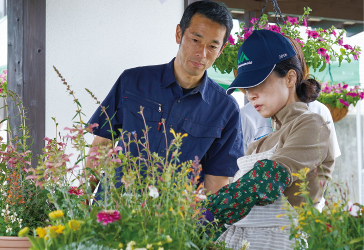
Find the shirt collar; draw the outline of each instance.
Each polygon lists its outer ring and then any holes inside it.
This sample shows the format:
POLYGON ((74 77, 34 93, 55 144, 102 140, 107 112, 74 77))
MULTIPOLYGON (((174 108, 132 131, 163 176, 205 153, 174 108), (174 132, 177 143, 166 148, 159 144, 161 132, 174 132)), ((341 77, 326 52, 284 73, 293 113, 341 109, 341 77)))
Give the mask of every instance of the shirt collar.
MULTIPOLYGON (((165 65, 165 68, 162 77, 161 87, 163 88, 167 87, 173 83, 175 82, 177 83, 174 73, 174 62, 175 58, 173 58, 169 63, 165 65)), ((207 74, 206 70, 205 73, 203 77, 202 83, 195 88, 195 90, 193 90, 192 94, 195 93, 200 92, 201 95, 203 100, 208 104, 209 104, 208 84, 209 85, 210 84, 210 80, 207 75, 207 74)))

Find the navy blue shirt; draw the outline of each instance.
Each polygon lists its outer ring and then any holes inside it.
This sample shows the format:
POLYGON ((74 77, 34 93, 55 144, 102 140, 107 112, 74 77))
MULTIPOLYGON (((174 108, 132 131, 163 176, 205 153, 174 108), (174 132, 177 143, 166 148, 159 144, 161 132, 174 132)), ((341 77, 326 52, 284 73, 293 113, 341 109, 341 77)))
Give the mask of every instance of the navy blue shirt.
MULTIPOLYGON (((129 132, 136 132, 139 139, 143 134, 144 124, 140 113, 140 106, 144 107, 143 113, 147 124, 150 128, 148 134, 151 152, 156 152, 160 155, 165 156, 166 144, 163 128, 158 126, 162 119, 165 119, 168 144, 174 137, 169 131, 172 127, 174 131, 189 134, 182 141, 181 154, 179 158, 180 162, 184 162, 188 160, 194 160, 196 155, 200 160, 204 174, 232 177, 238 170, 237 159, 243 155, 242 131, 238 105, 232 96, 226 95, 225 90, 208 77, 205 71, 202 83, 189 93, 184 96, 182 89, 177 82, 174 75, 174 58, 170 63, 161 65, 141 67, 125 70, 116 82, 101 105, 107 107, 106 111, 110 117, 114 116, 111 122, 115 132, 120 136, 119 128, 129 132)), ((94 129, 94 134, 111 140, 110 128, 108 124, 101 128, 105 121, 105 114, 100 115, 102 109, 98 108, 89 121, 91 124, 98 123, 99 127, 94 129)), ((130 147, 133 155, 138 155, 136 147, 130 147)), ((118 145, 122 147, 122 142, 118 145)))

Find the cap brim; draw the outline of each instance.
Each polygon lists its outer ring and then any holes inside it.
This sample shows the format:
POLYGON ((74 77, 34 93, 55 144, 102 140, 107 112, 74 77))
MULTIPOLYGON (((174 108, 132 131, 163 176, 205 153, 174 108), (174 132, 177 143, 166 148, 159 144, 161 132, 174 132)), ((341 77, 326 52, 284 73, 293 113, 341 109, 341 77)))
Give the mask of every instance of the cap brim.
POLYGON ((238 75, 231 84, 225 92, 229 95, 234 92, 235 89, 244 88, 251 88, 256 86, 262 83, 271 73, 275 67, 277 65, 273 64, 275 65, 267 67, 257 70, 255 70, 247 72, 242 72, 238 74, 238 75))

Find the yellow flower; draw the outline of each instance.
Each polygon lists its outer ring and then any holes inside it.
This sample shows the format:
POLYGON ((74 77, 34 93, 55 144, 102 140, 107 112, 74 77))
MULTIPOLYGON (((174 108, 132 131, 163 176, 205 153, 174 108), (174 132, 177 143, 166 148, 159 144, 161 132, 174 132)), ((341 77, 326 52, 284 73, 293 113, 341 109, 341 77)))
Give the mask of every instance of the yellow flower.
POLYGON ((121 248, 123 247, 123 244, 121 243, 119 243, 118 247, 121 248))
POLYGON ((168 235, 166 237, 167 243, 171 243, 172 242, 172 238, 168 235))
POLYGON ((280 214, 275 216, 278 218, 279 218, 288 214, 280 214))
POLYGON ((161 246, 162 244, 162 242, 159 242, 156 244, 161 246))
POLYGON ((319 223, 326 224, 320 220, 316 219, 315 222, 317 223, 319 223))
POLYGON ((147 244, 146 248, 148 249, 152 249, 153 245, 151 244, 147 244))
POLYGON ((164 250, 164 248, 163 247, 159 247, 158 250, 164 250))
POLYGON ((307 215, 310 215, 311 217, 312 214, 310 210, 309 212, 308 210, 307 215))
POLYGON ((53 220, 60 218, 62 218, 64 214, 63 215, 63 211, 59 210, 54 211, 49 213, 49 218, 53 220))
POLYGON ((172 206, 171 206, 169 210, 169 211, 173 212, 174 210, 172 206))
POLYGON ((296 173, 292 173, 292 176, 298 177, 302 176, 300 174, 296 173))
POLYGON ((46 230, 40 227, 39 226, 36 230, 37 233, 40 238, 44 238, 44 237, 46 234, 46 230))
POLYGON ((79 230, 80 227, 80 223, 78 221, 74 220, 70 220, 68 223, 70 230, 71 228, 74 232, 75 231, 79 230))
POLYGON ((18 232, 18 237, 23 237, 28 235, 29 229, 28 227, 25 227, 18 232))
POLYGON ((65 226, 63 225, 58 225, 56 230, 55 231, 56 233, 61 234, 62 234, 64 229, 65 229, 65 226))
POLYGON ((311 170, 309 168, 305 167, 306 168, 302 169, 302 172, 306 173, 304 174, 307 175, 307 173, 311 170))
POLYGON ((175 139, 176 135, 175 132, 171 127, 170 132, 171 133, 172 133, 175 139))
POLYGON ((289 227, 289 225, 285 226, 283 226, 280 228, 282 231, 287 227, 289 227))

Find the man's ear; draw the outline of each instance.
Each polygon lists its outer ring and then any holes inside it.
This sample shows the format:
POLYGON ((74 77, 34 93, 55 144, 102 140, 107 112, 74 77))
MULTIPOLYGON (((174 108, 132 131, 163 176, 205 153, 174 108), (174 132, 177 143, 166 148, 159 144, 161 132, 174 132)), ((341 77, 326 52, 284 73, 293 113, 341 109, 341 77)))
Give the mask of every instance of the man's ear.
POLYGON ((227 45, 227 41, 222 47, 217 57, 218 57, 222 54, 223 50, 227 45))
POLYGON ((297 74, 295 70, 291 69, 290 69, 287 74, 286 76, 287 82, 287 87, 294 87, 296 83, 297 79, 297 74))
POLYGON ((182 31, 180 25, 178 24, 176 28, 176 42, 177 44, 181 44, 182 36, 182 31))

